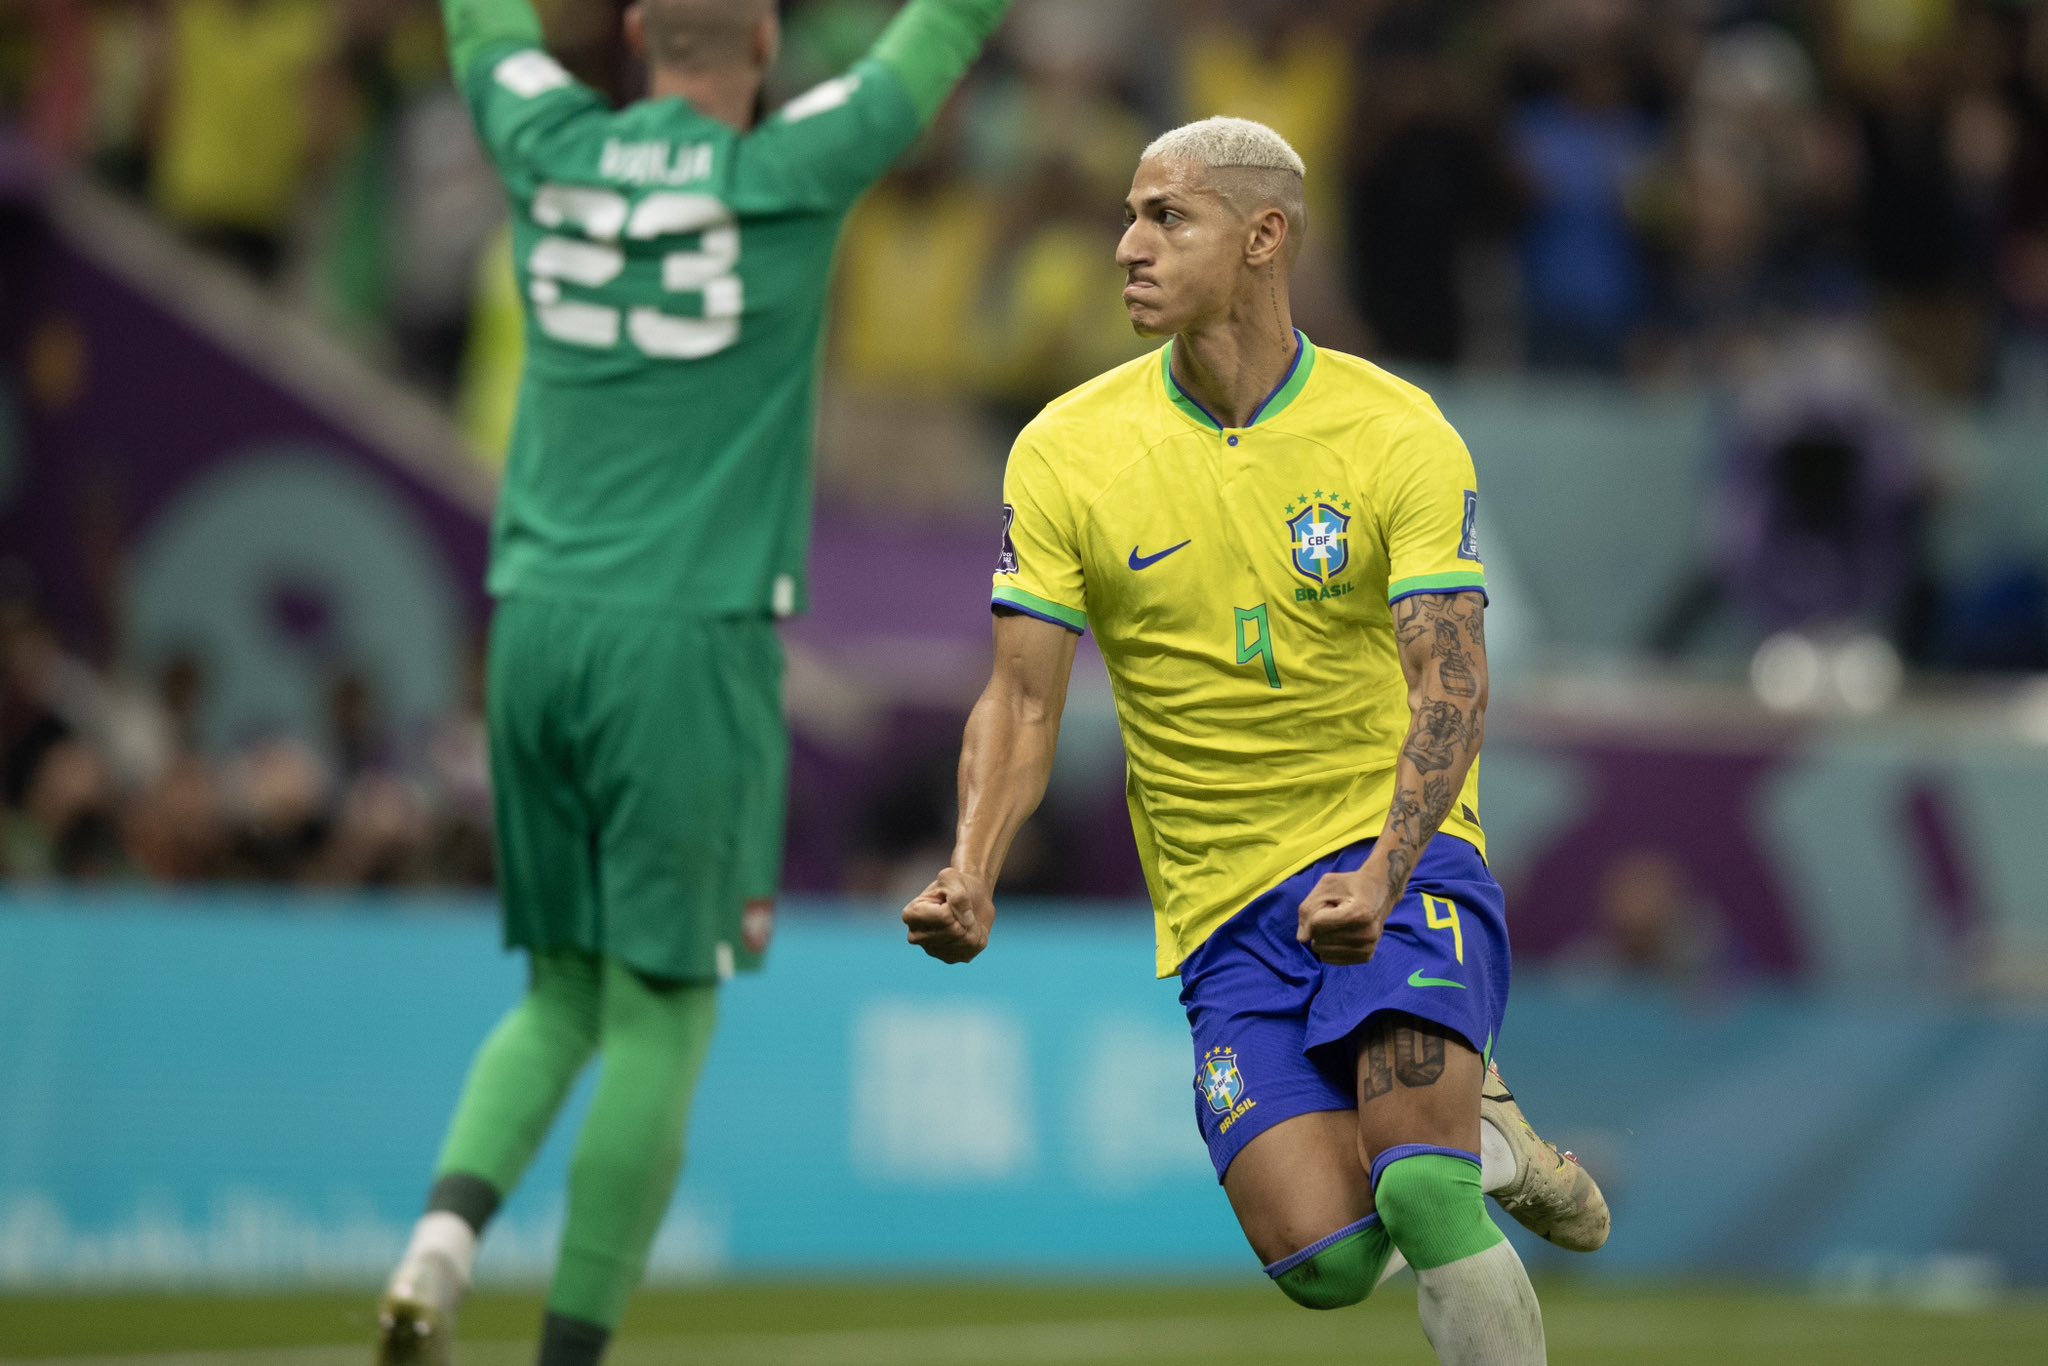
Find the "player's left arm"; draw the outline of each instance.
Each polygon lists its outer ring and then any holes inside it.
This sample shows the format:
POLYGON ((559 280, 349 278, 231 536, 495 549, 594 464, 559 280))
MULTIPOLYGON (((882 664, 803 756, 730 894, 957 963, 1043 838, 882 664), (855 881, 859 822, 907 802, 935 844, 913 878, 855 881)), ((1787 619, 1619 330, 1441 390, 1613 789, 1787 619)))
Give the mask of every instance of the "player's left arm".
POLYGON ((1326 875, 1301 906, 1300 940, 1311 944, 1318 957, 1332 964, 1367 962, 1374 954, 1385 920, 1400 899, 1423 853, 1457 800, 1482 746, 1489 679, 1483 624, 1485 598, 1479 592, 1429 593, 1406 596, 1392 607, 1401 664, 1407 682, 1411 722, 1398 758, 1391 804, 1384 828, 1365 864, 1354 874, 1326 875))
POLYGON ((1432 407, 1418 417, 1387 459, 1382 530, 1388 546, 1390 611, 1410 709, 1410 724, 1397 757, 1389 813, 1367 861, 1354 873, 1325 875, 1301 905, 1298 937, 1328 963, 1362 963, 1372 959, 1387 917, 1400 900, 1424 852, 1458 799, 1482 745, 1489 678, 1484 629, 1485 579, 1476 544, 1476 480, 1469 452, 1432 407))
POLYGON ((817 209, 845 209, 884 173, 936 117, 1004 19, 1012 0, 907 0, 865 58, 841 76, 800 95, 766 121, 748 139, 746 164, 773 178, 774 194, 789 204, 817 209))

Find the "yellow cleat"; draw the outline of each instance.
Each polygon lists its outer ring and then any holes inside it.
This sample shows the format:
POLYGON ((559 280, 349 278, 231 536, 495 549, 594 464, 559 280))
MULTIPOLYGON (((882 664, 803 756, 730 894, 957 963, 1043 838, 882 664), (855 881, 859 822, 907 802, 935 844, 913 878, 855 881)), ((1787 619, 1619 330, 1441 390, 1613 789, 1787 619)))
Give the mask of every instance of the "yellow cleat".
POLYGON ((1579 1252, 1594 1252, 1606 1243, 1612 1226, 1608 1204, 1598 1185, 1571 1152, 1562 1152, 1535 1133, 1502 1079, 1498 1067, 1490 1064, 1482 1088, 1482 1119, 1498 1130, 1514 1153, 1517 1174, 1510 1183, 1491 1194, 1500 1206, 1525 1228, 1560 1247, 1579 1252))

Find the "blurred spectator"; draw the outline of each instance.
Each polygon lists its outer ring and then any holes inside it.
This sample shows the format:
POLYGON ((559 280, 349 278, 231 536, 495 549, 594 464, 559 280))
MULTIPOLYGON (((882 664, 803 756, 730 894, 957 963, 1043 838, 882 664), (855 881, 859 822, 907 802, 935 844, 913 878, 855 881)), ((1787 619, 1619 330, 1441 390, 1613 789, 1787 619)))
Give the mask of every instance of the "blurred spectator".
POLYGON ((946 119, 933 127, 924 146, 864 200, 848 221, 838 267, 835 354, 841 381, 852 387, 940 397, 970 390, 976 375, 976 346, 980 339, 979 292, 996 253, 998 212, 991 195, 960 175, 957 160, 958 119, 946 119))
POLYGON ((1662 129, 1630 99, 1634 60, 1625 28, 1574 14, 1546 34, 1541 59, 1552 87, 1522 101, 1509 118, 1509 143, 1524 186, 1526 209, 1520 233, 1522 308, 1528 362, 1535 366, 1620 374, 1631 342, 1648 317, 1652 301, 1650 266, 1636 220, 1636 197, 1665 149, 1662 129))
POLYGON ((158 696, 169 730, 173 747, 183 754, 196 754, 203 749, 203 714, 206 692, 206 678, 204 666, 197 655, 189 651, 179 651, 169 656, 158 671, 158 696))
POLYGON ((1114 260, 1121 194, 1109 194, 1070 158, 1050 153, 1041 158, 1030 177, 1020 182, 1004 221, 1018 228, 1021 239, 990 275, 987 327, 997 341, 984 364, 983 390, 1004 406, 1005 426, 1020 426, 1049 400, 1157 344, 1134 334, 1121 298, 1123 277, 1114 260))
POLYGON ((470 335, 474 283, 480 263, 490 249, 505 219, 504 196, 471 129, 467 108, 450 86, 436 85, 417 95, 398 115, 394 135, 391 244, 394 277, 390 285, 393 330, 402 370, 445 400, 456 396, 470 335))
POLYGON ((1363 64, 1374 76, 1360 83, 1348 174, 1344 177, 1347 284, 1379 357, 1449 366, 1464 360, 1477 254, 1506 234, 1512 214, 1512 184, 1499 137, 1477 94, 1453 65, 1446 50, 1451 40, 1445 13, 1434 5, 1400 4, 1369 34, 1363 64))
POLYGON ((1325 251, 1344 236, 1338 168, 1343 164, 1346 126, 1354 105, 1352 37, 1342 25, 1357 13, 1352 5, 1304 3, 1300 0, 1207 0, 1173 7, 1180 34, 1179 77, 1182 119, 1220 115, 1247 118, 1270 125, 1290 141, 1310 169, 1307 190, 1312 244, 1321 241, 1325 251))
MULTIPOLYGON (((1972 391, 1978 381, 1988 321, 1982 296, 1970 288, 1976 267, 1956 135, 1972 131, 1960 105, 1951 106, 1944 89, 1939 21, 1947 6, 1890 7, 1926 16, 1892 43, 1854 42, 1854 37, 1870 38, 1873 26, 1851 22, 1844 31, 1853 37, 1844 61, 1857 76, 1852 92, 1863 155, 1858 225, 1866 266, 1878 292, 1879 320, 1889 339, 1937 387, 1952 394, 1972 391)), ((1847 7, 1852 16, 1879 8, 1867 3, 1847 7)))
POLYGON ((1638 849, 1615 856, 1603 872, 1599 884, 1596 924, 1590 936, 1565 954, 1574 981, 1584 984, 1593 973, 1618 981, 1660 984, 1687 990, 1707 989, 1730 972, 1728 938, 1714 907, 1695 890, 1680 862, 1660 850, 1638 849))
POLYGON ((125 824, 125 842, 138 872, 152 881, 164 883, 191 883, 215 880, 227 874, 230 838, 217 779, 209 767, 197 757, 188 755, 173 762, 158 780, 132 802, 125 824))
POLYGON ((383 887, 424 881, 432 837, 424 801, 410 783, 390 773, 371 773, 358 777, 346 787, 335 815, 332 834, 306 869, 309 880, 333 886, 383 887))
POLYGON ((999 212, 993 196, 958 172, 958 112, 943 115, 926 136, 926 144, 877 187, 849 217, 839 254, 833 335, 834 379, 824 392, 818 456, 821 486, 831 495, 905 514, 966 505, 985 498, 993 460, 981 455, 1001 448, 981 430, 973 400, 981 373, 981 346, 988 344, 981 290, 997 256, 999 212))
POLYGON ((2014 114, 2012 160, 2000 210, 2001 237, 1996 246, 1995 266, 2003 298, 2002 335, 1997 356, 1995 393, 2003 400, 2038 410, 2048 409, 2048 21, 2038 17, 2012 47, 2017 60, 2009 82, 2014 114))
MULTIPOLYGON (((916 160, 861 208, 844 240, 818 463, 823 501, 942 522, 986 511, 1014 428, 1049 397, 1149 346, 1126 326, 1112 260, 1121 200, 1139 149, 1169 124, 1224 111, 1273 123, 1309 160, 1312 207, 1298 316, 1317 340, 1405 365, 1512 364, 1735 389, 1708 565, 1666 613, 1655 643, 1683 650, 1720 616, 1751 632, 1859 624, 1881 630, 1912 658, 1964 668, 2048 666, 2048 555, 2034 543, 1986 547, 1973 565, 1950 565, 1940 613, 1920 537, 1931 499, 1919 421, 1899 397, 1920 388, 2048 409, 2048 6, 1992 0, 1676 4, 1629 0, 1037 0, 1023 6, 916 160)), ((501 459, 513 410, 521 324, 499 194, 447 74, 435 0, 23 0, 0 8, 0 113, 58 163, 149 194, 161 219, 266 277, 291 265, 367 355, 453 403, 483 459, 501 459)), ((17 875, 66 867, 176 881, 227 875, 335 883, 489 878, 490 799, 477 679, 426 736, 389 733, 367 677, 333 677, 322 727, 225 756, 206 724, 207 661, 189 654, 130 661, 115 641, 82 657, 21 601, 0 604, 0 847, 17 875)), ((844 70, 886 22, 898 0, 789 0, 778 100, 844 70)), ((551 46, 577 74, 609 90, 619 69, 617 0, 542 0, 551 46)), ((880 813, 870 825, 882 862, 922 860, 926 825, 880 813)), ((941 774, 878 805, 941 817, 949 786, 941 774)), ((1614 906, 1659 905, 1655 869, 1616 872, 1614 906)), ((117 507, 82 542, 125 533, 117 507)), ((118 580, 118 556, 98 555, 94 573, 118 580)))
POLYGON ((232 829, 232 860, 237 874, 255 881, 281 883, 300 881, 309 874, 328 833, 329 775, 312 750, 302 742, 280 738, 263 741, 236 756, 227 768, 226 781, 232 829))
POLYGON ((1760 23, 1744 25, 1712 37, 1702 45, 1686 96, 1680 149, 1672 323, 1689 340, 1696 374, 1709 377, 1751 359, 1746 354, 1772 326, 1850 291, 1840 269, 1826 266, 1827 252, 1840 248, 1852 182, 1853 148, 1820 113, 1818 73, 1796 41, 1782 29, 1760 23))
POLYGON ((331 152, 339 130, 344 98, 336 7, 316 0, 164 0, 167 35, 166 96, 154 167, 153 197, 161 213, 195 240, 265 280, 274 278, 284 264, 290 227, 319 160, 331 152))
POLYGON ((115 818, 116 803, 112 777, 99 756, 81 741, 64 739, 46 749, 30 775, 22 807, 11 831, 4 864, 18 876, 100 881, 121 875, 125 862, 115 818))
POLYGON ((426 748, 427 778, 432 803, 440 818, 431 861, 447 879, 461 883, 489 883, 494 876, 493 814, 488 743, 484 719, 485 637, 481 630, 472 641, 465 660, 463 691, 455 707, 436 721, 429 734, 426 748))
POLYGON ((370 678, 359 669, 343 669, 332 675, 328 689, 329 745, 340 779, 346 783, 370 772, 390 768, 394 760, 392 742, 378 707, 370 678))
POLYGON ((52 628, 24 601, 0 604, 0 665, 4 665, 6 698, 0 709, 14 715, 7 727, 7 792, 14 796, 26 788, 41 750, 60 740, 76 738, 91 745, 103 759, 113 779, 127 789, 151 782, 169 761, 174 747, 171 722, 147 692, 101 674, 63 648, 52 628))
POLYGON ((1883 634, 1912 662, 1931 657, 1934 589, 1922 535, 1932 495, 1921 429, 1902 399, 1900 378, 1856 335, 1802 332, 1786 340, 1736 398, 1716 504, 1711 568, 1674 605, 1653 643, 1664 651, 1680 651, 1721 605, 1734 606, 1759 633, 1870 630, 1883 634))

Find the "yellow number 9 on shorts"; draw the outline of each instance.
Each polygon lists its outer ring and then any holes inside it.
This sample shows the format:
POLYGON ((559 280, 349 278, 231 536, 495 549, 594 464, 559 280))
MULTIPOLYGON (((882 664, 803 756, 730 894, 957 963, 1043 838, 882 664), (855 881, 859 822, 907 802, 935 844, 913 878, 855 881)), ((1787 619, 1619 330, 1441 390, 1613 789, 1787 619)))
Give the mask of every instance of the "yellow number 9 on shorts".
POLYGON ((1449 930, 1453 937, 1457 963, 1463 964, 1463 951, 1462 930, 1457 906, 1452 900, 1424 893, 1422 897, 1426 916, 1427 927, 1433 930, 1449 930))

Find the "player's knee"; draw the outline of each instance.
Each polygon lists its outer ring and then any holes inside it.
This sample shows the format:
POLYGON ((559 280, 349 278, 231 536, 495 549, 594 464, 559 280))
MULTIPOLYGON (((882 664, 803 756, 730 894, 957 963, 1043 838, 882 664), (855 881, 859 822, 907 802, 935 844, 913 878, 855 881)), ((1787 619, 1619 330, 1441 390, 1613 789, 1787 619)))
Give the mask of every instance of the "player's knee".
POLYGON ((1288 1297, 1308 1309, 1329 1310, 1356 1304, 1367 1298, 1375 1288, 1391 1254, 1392 1245, 1378 1217, 1371 1216, 1267 1267, 1268 1274, 1288 1297))
POLYGON ((1477 1159, 1453 1154, 1444 1148, 1391 1148, 1374 1163, 1375 1206, 1392 1242, 1417 1270, 1428 1270, 1482 1252, 1501 1241, 1503 1236, 1487 1214, 1477 1159))

